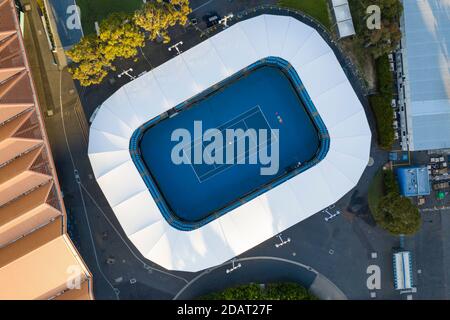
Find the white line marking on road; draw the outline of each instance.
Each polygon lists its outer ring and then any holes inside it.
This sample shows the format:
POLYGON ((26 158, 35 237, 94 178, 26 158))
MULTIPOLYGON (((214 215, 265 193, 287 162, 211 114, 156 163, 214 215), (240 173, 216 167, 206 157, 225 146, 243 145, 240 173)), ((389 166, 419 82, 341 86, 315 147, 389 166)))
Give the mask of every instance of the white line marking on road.
POLYGON ((197 7, 193 9, 192 8, 192 12, 194 12, 203 7, 213 2, 215 0, 210 0, 197 7))

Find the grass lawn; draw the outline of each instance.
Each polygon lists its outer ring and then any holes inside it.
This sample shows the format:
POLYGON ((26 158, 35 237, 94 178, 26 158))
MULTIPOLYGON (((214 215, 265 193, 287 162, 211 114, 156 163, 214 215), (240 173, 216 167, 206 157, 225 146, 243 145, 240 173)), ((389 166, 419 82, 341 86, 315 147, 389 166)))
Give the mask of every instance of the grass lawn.
POLYGON ((321 22, 327 29, 331 29, 331 21, 328 10, 327 4, 327 0, 279 0, 279 6, 286 7, 299 10, 311 16, 321 22))
POLYGON ((374 217, 377 215, 377 210, 376 210, 380 201, 380 200, 384 195, 383 177, 384 173, 383 169, 381 168, 376 174, 373 179, 369 187, 368 196, 368 202, 369 208, 371 212, 374 217))
POLYGON ((134 11, 138 9, 142 6, 143 2, 142 0, 76 0, 77 5, 80 7, 81 15, 81 20, 84 34, 87 35, 95 32, 95 28, 94 23, 96 21, 100 23, 102 19, 106 18, 110 14, 116 12, 125 12, 129 13, 134 11))

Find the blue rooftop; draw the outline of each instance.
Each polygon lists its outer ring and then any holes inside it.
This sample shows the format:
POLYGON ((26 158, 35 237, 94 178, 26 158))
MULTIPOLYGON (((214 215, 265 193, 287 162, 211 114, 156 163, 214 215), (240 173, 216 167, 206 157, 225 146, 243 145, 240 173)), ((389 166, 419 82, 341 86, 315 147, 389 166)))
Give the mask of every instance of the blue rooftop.
POLYGON ((413 167, 404 167, 396 169, 400 190, 401 194, 409 197, 413 196, 428 195, 431 193, 431 189, 429 179, 429 175, 427 167, 419 166, 413 167))

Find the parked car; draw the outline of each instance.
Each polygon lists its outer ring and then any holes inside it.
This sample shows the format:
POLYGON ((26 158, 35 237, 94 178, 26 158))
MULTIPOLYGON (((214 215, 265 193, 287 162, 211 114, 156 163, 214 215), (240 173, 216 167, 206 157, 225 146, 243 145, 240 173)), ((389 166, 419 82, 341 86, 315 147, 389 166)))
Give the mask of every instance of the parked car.
POLYGON ((220 19, 219 15, 215 12, 210 12, 212 13, 206 14, 203 18, 203 19, 206 23, 207 27, 209 28, 213 26, 218 24, 220 19))

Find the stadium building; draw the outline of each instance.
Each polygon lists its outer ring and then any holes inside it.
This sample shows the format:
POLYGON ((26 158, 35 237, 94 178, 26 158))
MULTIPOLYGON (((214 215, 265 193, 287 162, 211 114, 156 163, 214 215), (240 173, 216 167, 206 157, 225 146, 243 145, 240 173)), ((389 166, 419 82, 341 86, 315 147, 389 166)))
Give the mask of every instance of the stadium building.
MULTIPOLYGON (((336 202, 356 186, 369 161, 371 134, 364 109, 332 49, 315 29, 292 17, 266 14, 240 21, 124 86, 103 103, 90 128, 89 156, 96 179, 127 236, 143 256, 167 269, 194 272, 224 263, 336 202), (259 174, 261 167, 247 164, 174 164, 171 154, 175 143, 170 135, 180 128, 195 136, 195 124, 199 120, 205 130, 214 128, 220 133, 232 129, 252 128, 277 132, 266 145, 255 144, 258 150, 279 145, 279 169, 276 174, 266 176, 259 174)), ((193 140, 181 148, 184 156, 198 147, 205 147, 204 140, 193 140)), ((247 158, 254 154, 250 152, 245 154, 234 154, 235 158, 247 158)))
POLYGON ((10 0, 0 0, 0 192, 0 300, 5 299, 93 299, 92 286, 92 278, 90 273, 66 232, 67 222, 66 214, 51 153, 28 64, 14 2, 10 0))

